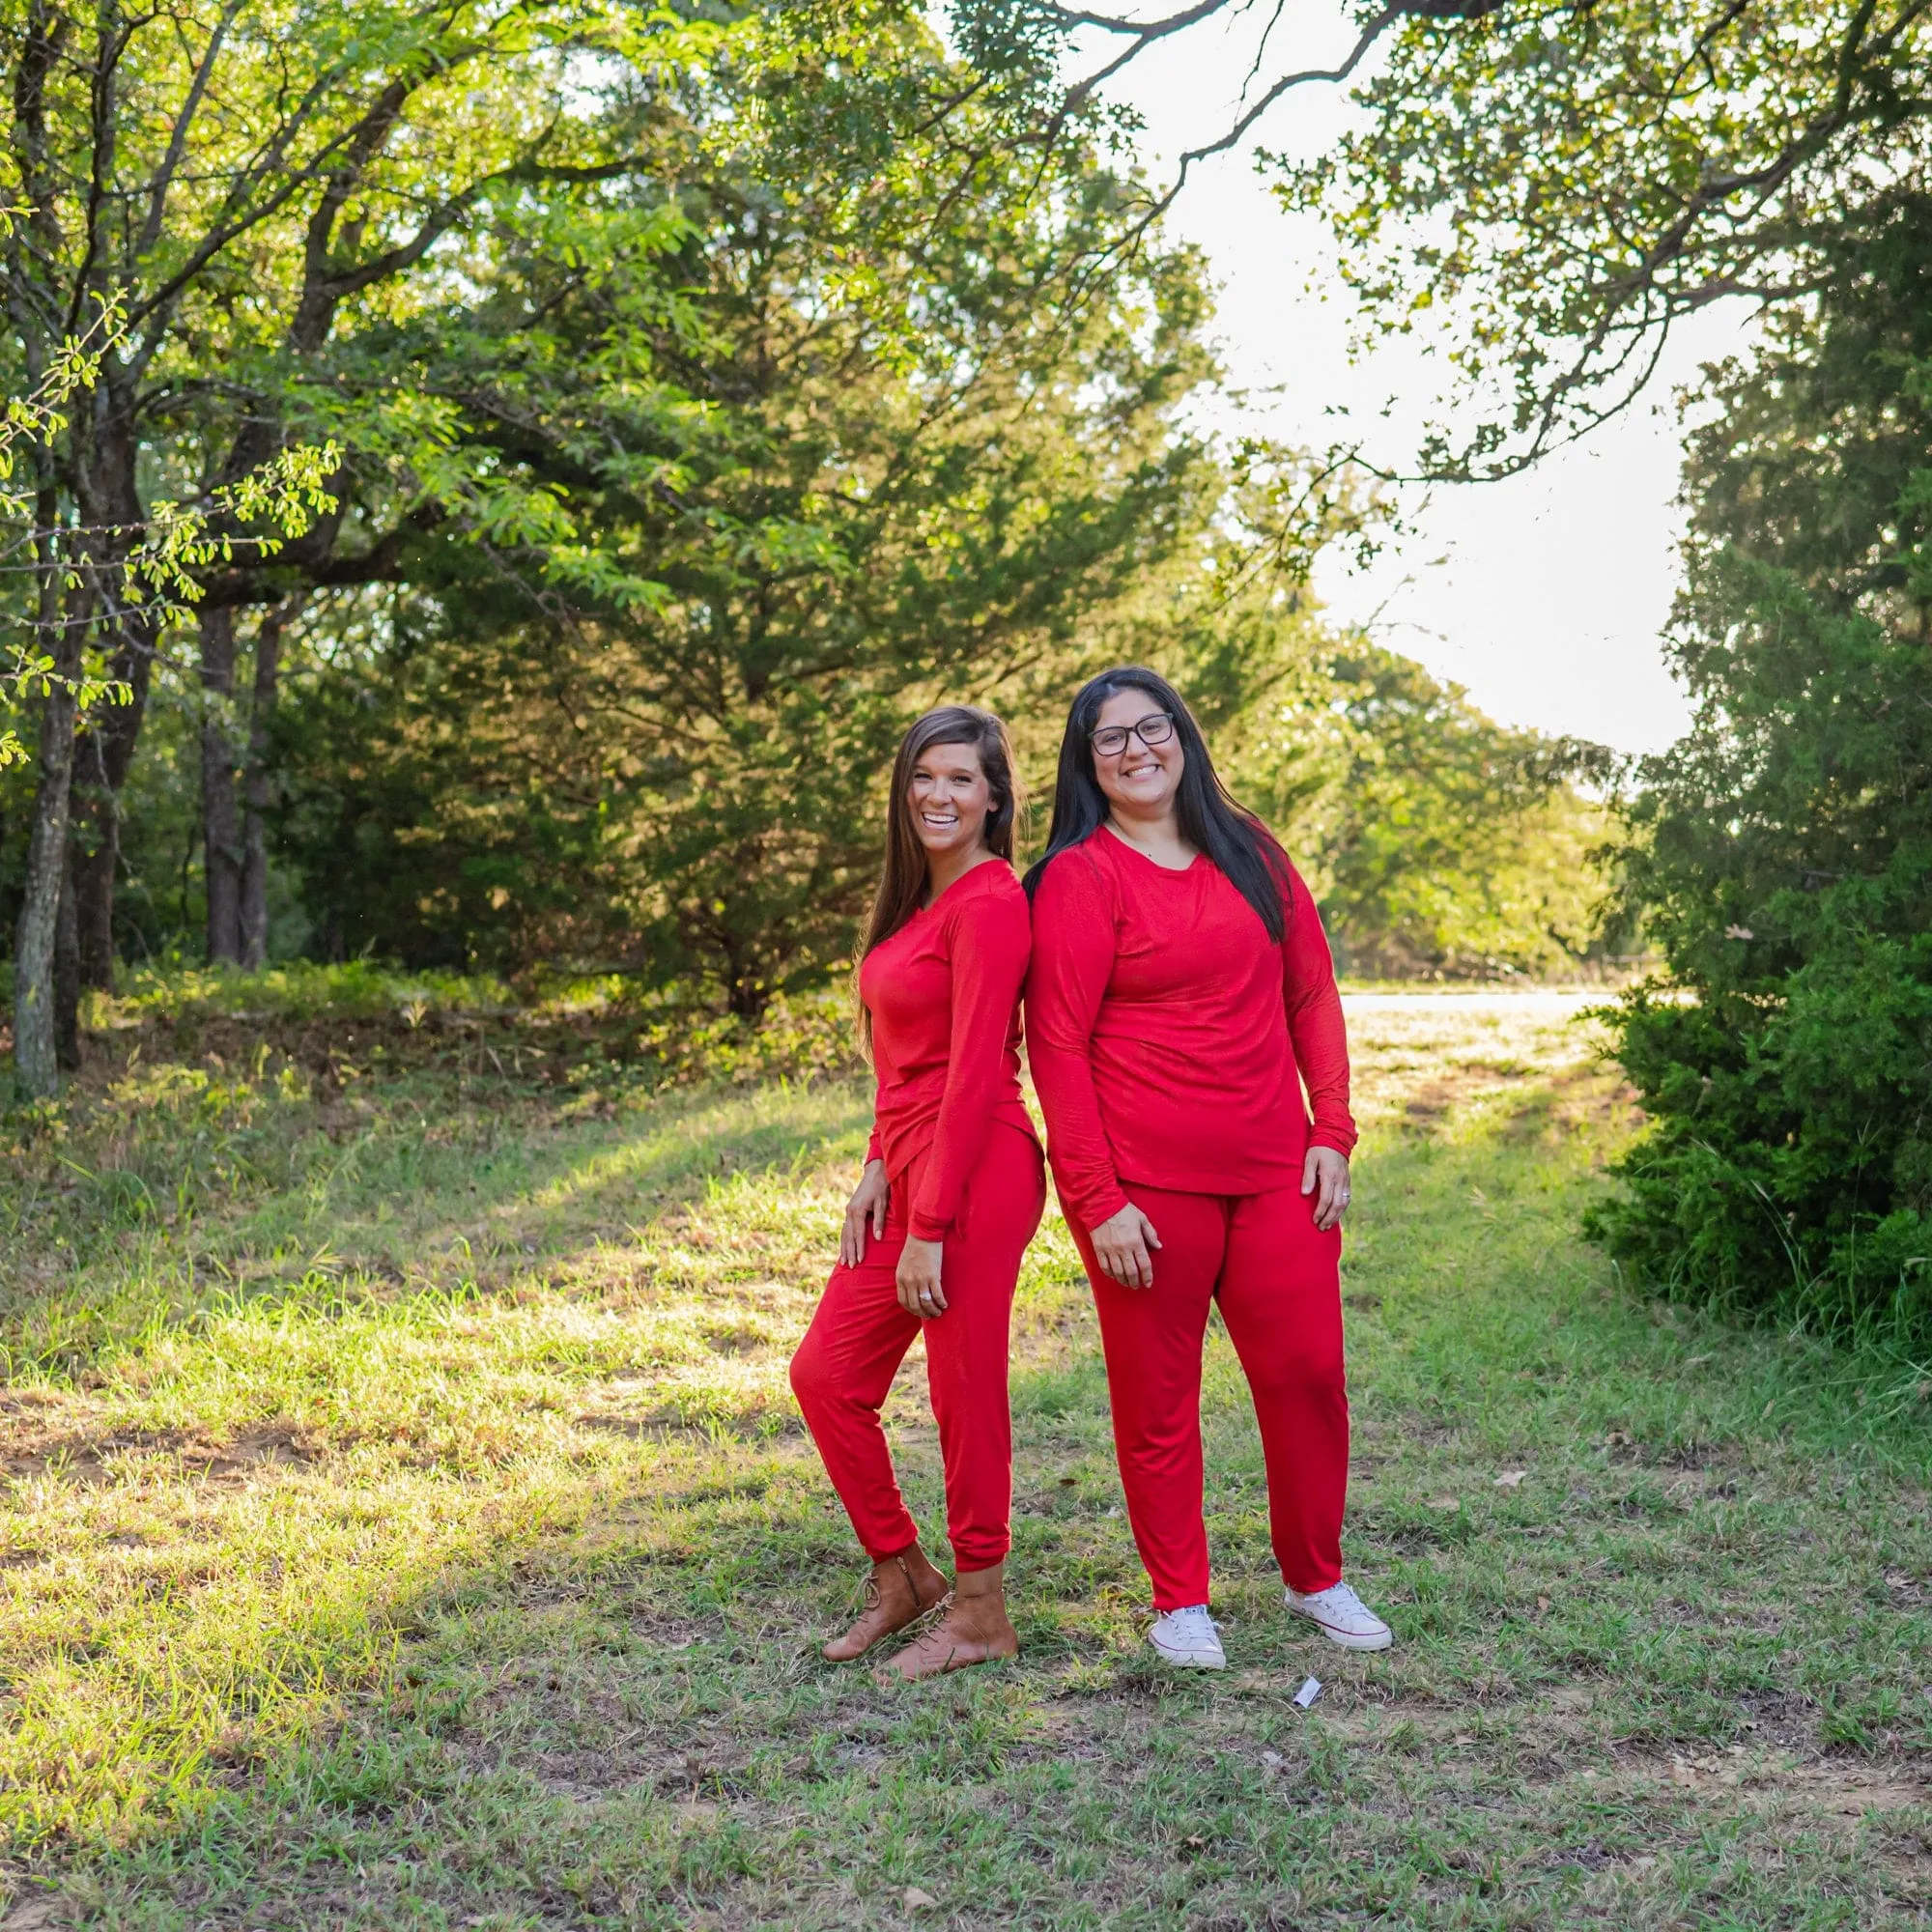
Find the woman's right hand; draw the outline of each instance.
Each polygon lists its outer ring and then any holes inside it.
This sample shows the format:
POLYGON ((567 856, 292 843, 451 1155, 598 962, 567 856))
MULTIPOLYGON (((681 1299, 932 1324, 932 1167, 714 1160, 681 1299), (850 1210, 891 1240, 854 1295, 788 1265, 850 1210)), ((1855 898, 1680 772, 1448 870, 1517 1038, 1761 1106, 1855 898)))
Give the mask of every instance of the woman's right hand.
POLYGON ((1161 1243, 1151 1223, 1131 1202, 1090 1232, 1097 1264, 1110 1278, 1129 1288, 1145 1288, 1152 1285, 1153 1271, 1150 1250, 1158 1250, 1161 1243))
POLYGON ((883 1161, 874 1159, 866 1165, 861 1181, 849 1200, 844 1214, 839 1248, 839 1260, 845 1266, 856 1266, 862 1262, 866 1251, 867 1221, 874 1238, 882 1237, 886 1224, 890 1189, 883 1161))

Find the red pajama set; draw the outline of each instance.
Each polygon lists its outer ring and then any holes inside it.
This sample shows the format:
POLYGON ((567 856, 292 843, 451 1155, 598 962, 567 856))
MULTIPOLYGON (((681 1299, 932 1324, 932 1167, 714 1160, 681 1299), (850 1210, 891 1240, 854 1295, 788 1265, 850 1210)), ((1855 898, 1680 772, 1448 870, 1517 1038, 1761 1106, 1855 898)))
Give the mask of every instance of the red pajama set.
POLYGON ((876 1563, 913 1546, 919 1534, 898 1487, 880 1416, 894 1377, 916 1336, 925 1336, 928 1386, 943 1453, 949 1535, 958 1571, 972 1572, 1002 1563, 1010 1546, 1011 1450, 1008 1385, 1009 1315, 1021 1259, 1044 1209, 1043 1159, 1020 1093, 1018 1001, 1030 955, 1028 902, 1009 865, 996 860, 976 866, 864 959, 859 991, 871 1019, 878 1094, 868 1160, 883 1159, 891 1183, 886 1234, 874 1236, 868 1216, 863 1261, 836 1268, 791 1367, 792 1385, 832 1481, 867 1553, 876 1563), (922 1321, 896 1301, 895 1271, 908 1234, 944 1243, 940 1272, 946 1311, 922 1321))
POLYGON ((1217 1302, 1251 1389, 1264 1448, 1274 1550, 1289 1586, 1308 1594, 1337 1583, 1350 1439, 1339 1284, 1340 1229, 1316 1230, 1313 1196, 1299 1192, 1308 1147, 1353 1150, 1345 1025, 1326 939, 1305 883, 1270 842, 1288 911, 1287 939, 1278 945, 1236 887, 1204 854, 1179 872, 1161 867, 1104 827, 1050 863, 1037 888, 1026 1015, 1030 1062, 1045 1121, 1056 1187, 1094 1288, 1105 1353, 1117 1451, 1132 1529, 1160 1611, 1209 1601, 1200 1416, 1202 1351, 1210 1304, 1217 1302), (1158 1235, 1151 1288, 1124 1288, 1098 1270, 1089 1232, 1133 1201, 1158 1235))

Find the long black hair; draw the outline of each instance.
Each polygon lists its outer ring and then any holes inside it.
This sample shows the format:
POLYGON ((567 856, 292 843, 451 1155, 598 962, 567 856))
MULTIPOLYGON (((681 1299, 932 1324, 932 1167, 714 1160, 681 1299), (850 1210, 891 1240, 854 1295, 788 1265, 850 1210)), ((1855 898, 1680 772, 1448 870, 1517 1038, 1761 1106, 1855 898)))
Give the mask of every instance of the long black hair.
POLYGON ((1060 751, 1047 849, 1023 881, 1030 896, 1057 855, 1093 838, 1107 818, 1111 807, 1095 777, 1091 738, 1105 701, 1123 691, 1141 691, 1172 716, 1185 764, 1175 806, 1181 836, 1223 872, 1259 915, 1272 941, 1283 940, 1291 910, 1272 856, 1276 848, 1257 818, 1234 800, 1215 773, 1203 734, 1181 696, 1161 675, 1142 666, 1113 668, 1090 680, 1073 698, 1060 751))

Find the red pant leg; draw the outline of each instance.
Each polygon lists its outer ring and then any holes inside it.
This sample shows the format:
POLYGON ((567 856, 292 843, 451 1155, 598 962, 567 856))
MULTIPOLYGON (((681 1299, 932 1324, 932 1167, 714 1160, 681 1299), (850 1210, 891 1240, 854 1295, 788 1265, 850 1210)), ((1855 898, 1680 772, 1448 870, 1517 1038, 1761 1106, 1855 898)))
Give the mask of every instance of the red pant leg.
POLYGON ((944 1460, 949 1538, 959 1573, 982 1570, 1003 1562, 1010 1548, 1011 1449, 1009 1382, 1010 1313, 1019 1265, 1044 1208, 1042 1155, 1034 1140, 1012 1127, 996 1122, 968 1185, 958 1219, 943 1246, 940 1281, 949 1305, 943 1314, 923 1321, 928 1385, 944 1460))
POLYGON ((1339 1277, 1341 1231, 1315 1229, 1312 1199, 1292 1188, 1235 1198, 1218 1296, 1221 1313, 1249 1381, 1264 1446, 1269 1492, 1272 1543, 1286 1582, 1300 1593, 1326 1589, 1342 1577, 1340 1535, 1346 1496, 1350 1442, 1339 1277))
POLYGON ((1010 1466, 1008 1353, 1011 1302, 1021 1259, 1040 1217, 1044 1195, 1041 1157, 1031 1138, 996 1124, 942 1255, 941 1277, 949 1304, 945 1314, 923 1322, 899 1307, 895 1279, 923 1163, 917 1160, 893 1186, 885 1236, 869 1241, 860 1265, 836 1267, 791 1367, 792 1386, 836 1490, 868 1556, 880 1561, 918 1541, 918 1530, 899 1491, 880 1415, 892 1379, 914 1339, 925 1331, 928 1380, 945 1463, 949 1532, 958 1569, 972 1571, 1000 1563, 1009 1548, 1010 1466))
POLYGON ((1071 1223, 1094 1291, 1105 1355, 1116 1449, 1131 1526, 1160 1611, 1203 1603, 1208 1600, 1208 1558, 1204 1521, 1200 1394, 1203 1346, 1210 1303, 1222 1268, 1228 1220, 1227 1204, 1219 1197, 1164 1191, 1134 1183, 1128 1196, 1152 1224, 1160 1240, 1151 1288, 1127 1289, 1099 1272, 1086 1230, 1071 1223))
POLYGON ((880 1416, 892 1380, 922 1324, 896 1302, 895 1271, 907 1231, 909 1188, 894 1186, 884 1236, 873 1238, 868 1228, 865 1255, 857 1266, 837 1265, 790 1366, 790 1382, 832 1482, 869 1558, 877 1563, 917 1542, 918 1530, 901 1495, 880 1416))

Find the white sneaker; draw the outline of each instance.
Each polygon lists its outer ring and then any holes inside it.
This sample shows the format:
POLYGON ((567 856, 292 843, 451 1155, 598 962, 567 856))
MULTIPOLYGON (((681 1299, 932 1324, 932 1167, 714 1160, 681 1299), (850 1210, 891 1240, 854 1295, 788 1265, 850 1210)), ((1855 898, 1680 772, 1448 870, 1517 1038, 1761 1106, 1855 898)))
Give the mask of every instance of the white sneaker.
POLYGON ((1158 1617, 1149 1631, 1149 1642, 1164 1661, 1179 1668, 1225 1669, 1226 1658, 1215 1625, 1205 1605, 1177 1608, 1158 1617))
POLYGON ((1332 1641, 1345 1648, 1361 1651, 1378 1651, 1392 1646, 1391 1628, 1363 1604, 1353 1589, 1343 1581, 1322 1591, 1304 1595, 1286 1588, 1285 1599, 1288 1608, 1314 1621, 1332 1641))

